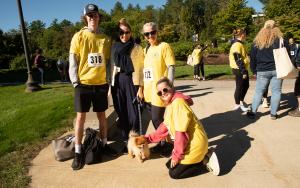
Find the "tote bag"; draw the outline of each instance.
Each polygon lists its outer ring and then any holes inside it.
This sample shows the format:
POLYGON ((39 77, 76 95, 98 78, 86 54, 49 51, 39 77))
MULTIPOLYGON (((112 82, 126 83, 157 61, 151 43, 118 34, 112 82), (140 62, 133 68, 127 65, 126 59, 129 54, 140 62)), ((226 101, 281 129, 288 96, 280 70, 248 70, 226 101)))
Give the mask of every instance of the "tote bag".
POLYGON ((298 75, 298 71, 295 67, 291 61, 291 60, 286 49, 283 45, 283 38, 280 38, 280 42, 279 47, 278 49, 273 49, 273 54, 275 62, 276 71, 277 75, 277 78, 283 79, 292 78, 296 78, 298 75))
POLYGON ((54 152, 55 158, 58 161, 65 161, 74 158, 75 149, 75 145, 74 140, 75 136, 72 134, 70 134, 58 139, 52 140, 52 147, 54 152))
POLYGON ((187 65, 193 66, 193 56, 192 55, 188 55, 187 61, 187 65))

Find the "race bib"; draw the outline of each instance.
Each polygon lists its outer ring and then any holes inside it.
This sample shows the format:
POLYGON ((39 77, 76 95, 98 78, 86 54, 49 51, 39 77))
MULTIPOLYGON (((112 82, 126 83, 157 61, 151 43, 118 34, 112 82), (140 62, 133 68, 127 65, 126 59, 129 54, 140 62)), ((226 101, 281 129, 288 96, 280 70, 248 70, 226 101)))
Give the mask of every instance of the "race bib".
POLYGON ((144 81, 153 81, 153 72, 152 68, 145 68, 143 69, 144 75, 144 81))
POLYGON ((91 67, 96 67, 103 66, 104 64, 104 58, 103 54, 99 53, 89 53, 88 56, 88 66, 91 67))
POLYGON ((290 55, 293 56, 295 55, 294 51, 290 51, 290 55))

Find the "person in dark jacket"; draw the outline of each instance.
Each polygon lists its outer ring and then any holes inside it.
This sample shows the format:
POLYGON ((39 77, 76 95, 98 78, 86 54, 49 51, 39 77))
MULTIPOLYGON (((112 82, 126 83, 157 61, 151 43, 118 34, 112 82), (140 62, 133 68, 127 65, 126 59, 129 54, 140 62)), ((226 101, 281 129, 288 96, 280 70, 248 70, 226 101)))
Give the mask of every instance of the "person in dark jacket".
POLYGON ((294 94, 297 100, 297 107, 293 110, 288 113, 291 116, 296 117, 300 117, 300 50, 298 47, 298 49, 295 56, 295 64, 297 67, 299 71, 298 76, 296 79, 294 89, 294 94))
MULTIPOLYGON (((272 120, 275 120, 277 117, 277 110, 278 110, 281 98, 282 86, 282 79, 278 79, 277 77, 275 63, 273 55, 273 49, 279 48, 279 40, 284 36, 273 20, 269 20, 265 22, 265 23, 263 28, 259 31, 254 40, 254 44, 252 46, 250 56, 250 65, 252 73, 257 76, 255 92, 253 99, 251 111, 247 112, 247 116, 252 119, 254 119, 257 111, 262 99, 263 94, 266 90, 269 84, 272 92, 271 99, 270 115, 272 120)), ((284 46, 288 47, 287 42, 284 42, 284 46)))

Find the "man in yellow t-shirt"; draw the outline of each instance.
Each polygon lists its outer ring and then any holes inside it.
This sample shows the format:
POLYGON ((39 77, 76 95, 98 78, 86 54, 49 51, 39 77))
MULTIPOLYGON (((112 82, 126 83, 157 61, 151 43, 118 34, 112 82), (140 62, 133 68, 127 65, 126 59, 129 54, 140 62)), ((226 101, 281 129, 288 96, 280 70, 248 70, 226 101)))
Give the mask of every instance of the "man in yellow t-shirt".
POLYGON ((146 105, 149 110, 151 114, 151 118, 154 126, 156 128, 163 122, 163 118, 165 109, 165 107, 160 99, 156 94, 156 82, 163 77, 166 76, 173 82, 174 78, 175 66, 175 57, 173 51, 168 43, 158 41, 157 37, 158 31, 156 24, 154 22, 150 22, 143 25, 144 38, 148 41, 149 45, 145 50, 144 69, 144 98, 146 105))
POLYGON ((84 126, 86 115, 89 111, 92 103, 94 113, 96 112, 99 122, 100 135, 103 145, 104 150, 109 154, 113 155, 117 154, 107 145, 107 124, 105 115, 105 111, 108 107, 107 93, 109 88, 106 79, 106 65, 110 56, 111 43, 110 38, 100 32, 99 27, 99 23, 101 15, 99 14, 97 5, 92 4, 87 4, 84 9, 83 19, 87 26, 83 28, 73 36, 70 47, 69 62, 70 62, 69 71, 70 79, 75 89, 74 108, 77 113, 75 128, 75 156, 72 165, 73 170, 80 170, 84 165, 84 158, 82 150, 82 142, 84 126))

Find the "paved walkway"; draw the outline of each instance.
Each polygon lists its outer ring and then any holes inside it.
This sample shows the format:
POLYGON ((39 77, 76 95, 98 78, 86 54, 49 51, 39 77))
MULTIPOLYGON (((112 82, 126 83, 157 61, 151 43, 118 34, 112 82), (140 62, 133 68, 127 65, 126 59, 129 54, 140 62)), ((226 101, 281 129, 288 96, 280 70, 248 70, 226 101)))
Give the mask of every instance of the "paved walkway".
MULTIPOLYGON (((269 118, 269 109, 259 108, 260 116, 255 120, 250 120, 239 111, 232 111, 234 103, 233 92, 235 85, 234 81, 207 81, 195 82, 188 80, 185 81, 176 81, 175 84, 178 90, 192 96, 195 104, 191 107, 204 126, 208 134, 210 146, 215 146, 221 165, 221 175, 217 177, 207 173, 191 178, 180 180, 173 180, 169 178, 167 170, 165 166, 166 158, 152 158, 141 164, 134 159, 130 159, 125 155, 121 156, 116 159, 108 159, 100 164, 88 165, 78 171, 73 171, 70 166, 72 161, 60 162, 55 161, 52 150, 51 145, 42 150, 38 156, 32 162, 32 166, 29 173, 32 177, 31 187, 121 187, 153 187, 157 188, 164 187, 249 187, 300 187, 300 181, 300 141, 299 137, 300 129, 300 118, 289 117, 287 113, 290 107, 295 101, 292 96, 294 80, 283 81, 283 94, 279 112, 279 118, 274 121, 269 118)), ((112 122, 116 117, 111 106, 108 112, 110 125, 109 134, 113 137, 118 136, 115 126, 112 122)), ((88 115, 86 126, 97 127, 97 120, 93 114, 88 115)), ((254 91, 255 82, 252 82, 245 101, 251 103, 254 91)), ((112 147, 119 148, 117 142, 112 142, 112 147)), ((154 128, 150 124, 148 131, 154 128)))

